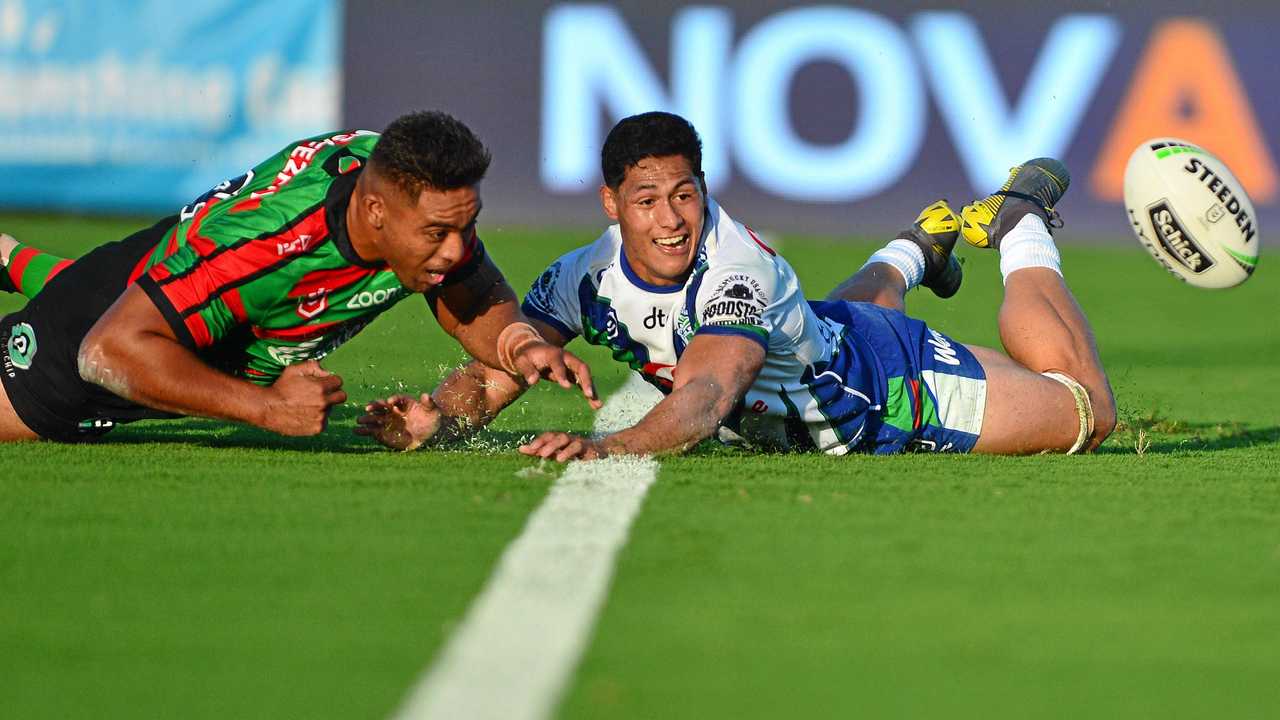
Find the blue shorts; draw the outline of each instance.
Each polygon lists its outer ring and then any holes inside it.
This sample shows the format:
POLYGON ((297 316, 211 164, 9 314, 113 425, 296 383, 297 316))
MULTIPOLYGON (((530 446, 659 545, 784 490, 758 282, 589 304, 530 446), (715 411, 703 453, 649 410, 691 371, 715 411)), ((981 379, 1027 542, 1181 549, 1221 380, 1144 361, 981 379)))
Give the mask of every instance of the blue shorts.
POLYGON ((842 324, 847 328, 845 341, 869 347, 879 365, 877 378, 847 378, 854 385, 873 381, 872 393, 875 405, 866 417, 863 450, 877 454, 888 454, 906 451, 967 452, 972 450, 981 431, 986 395, 986 379, 982 366, 966 347, 899 311, 867 303, 831 301, 809 303, 816 314, 842 324))

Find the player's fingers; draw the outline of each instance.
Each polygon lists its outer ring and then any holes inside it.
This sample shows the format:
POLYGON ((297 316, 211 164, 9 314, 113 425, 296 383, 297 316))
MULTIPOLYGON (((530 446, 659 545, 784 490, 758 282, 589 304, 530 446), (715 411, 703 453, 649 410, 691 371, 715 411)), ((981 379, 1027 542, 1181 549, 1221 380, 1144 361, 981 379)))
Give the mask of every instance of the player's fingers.
POLYGON ((556 433, 551 442, 545 445, 540 453, 541 457, 549 459, 556 458, 568 447, 572 445, 577 438, 567 433, 556 433))
POLYGON ((328 376, 312 375, 313 380, 322 393, 326 394, 341 387, 341 380, 335 376, 328 376))
POLYGON ((527 353, 519 356, 513 359, 513 364, 517 372, 524 380, 527 385, 532 386, 536 384, 540 377, 540 373, 538 369, 527 357, 527 353))
POLYGON ((347 400, 347 393, 339 389, 325 393, 325 402, 326 406, 331 406, 343 403, 347 400))
POLYGON ((603 405, 597 397, 589 367, 585 362, 570 353, 565 353, 565 361, 587 400, 593 409, 598 409, 603 405))
POLYGON ((377 438, 382 433, 382 428, 378 427, 357 425, 353 429, 354 434, 369 437, 377 438))
POLYGON ((584 451, 584 444, 581 438, 573 438, 557 452, 555 459, 559 462, 566 462, 579 456, 584 451))
POLYGON ((388 405, 394 410, 403 412, 409 409, 417 400, 411 396, 402 394, 398 394, 388 398, 388 405))
POLYGON ((521 451, 531 455, 541 455, 544 449, 554 442, 559 433, 551 432, 544 432, 536 438, 520 448, 521 451))
POLYGON ((527 455, 537 455, 538 451, 541 447, 542 437, 540 436, 518 447, 518 451, 527 455))
POLYGON ((564 388, 569 388, 573 385, 571 376, 569 370, 565 364, 562 351, 556 351, 550 355, 545 364, 545 368, 549 378, 564 388))
POLYGON ((301 374, 314 377, 325 377, 329 375, 328 371, 322 368, 318 360, 307 360, 297 364, 298 370, 301 374))
POLYGON ((528 442, 521 446, 522 448, 535 449, 539 448, 553 433, 545 432, 539 435, 528 442))
POLYGON ((433 399, 429 393, 422 393, 419 399, 420 404, 431 410, 435 410, 436 406, 433 399))
POLYGON ((377 414, 381 414, 387 412, 389 408, 389 405, 387 401, 380 399, 375 399, 365 405, 365 410, 370 413, 377 414))

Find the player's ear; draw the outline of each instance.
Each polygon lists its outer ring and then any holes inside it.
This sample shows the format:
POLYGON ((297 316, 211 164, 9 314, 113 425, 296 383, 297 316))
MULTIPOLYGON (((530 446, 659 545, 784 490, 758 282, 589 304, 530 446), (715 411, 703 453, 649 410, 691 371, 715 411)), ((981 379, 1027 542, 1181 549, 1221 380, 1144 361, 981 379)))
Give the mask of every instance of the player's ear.
POLYGON ((361 206, 359 210, 364 213, 370 225, 375 228, 380 230, 384 226, 386 217, 386 206, 383 197, 378 192, 370 192, 363 195, 361 199, 361 206))
POLYGON ((606 185, 601 185, 599 189, 599 195, 605 214, 612 220, 618 220, 618 200, 617 193, 612 189, 606 185))

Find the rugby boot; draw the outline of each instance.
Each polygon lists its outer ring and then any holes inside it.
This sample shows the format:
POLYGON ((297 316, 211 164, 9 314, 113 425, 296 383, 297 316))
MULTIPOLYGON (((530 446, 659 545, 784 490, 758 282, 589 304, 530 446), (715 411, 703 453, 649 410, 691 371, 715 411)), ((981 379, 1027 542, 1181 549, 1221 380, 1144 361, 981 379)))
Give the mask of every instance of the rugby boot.
POLYGON ((999 248, 1000 241, 1028 212, 1037 213, 1049 228, 1062 227, 1061 216, 1053 209, 1069 187, 1070 177, 1064 164, 1053 158, 1036 158, 1011 169, 1009 178, 999 190, 964 207, 960 213, 961 223, 960 233, 971 246, 982 248, 999 248))
POLYGON ((960 230, 960 219, 945 200, 939 200, 923 209, 911 227, 899 233, 896 239, 908 240, 919 246, 923 252, 925 260, 925 270, 921 284, 940 298, 949 298, 957 292, 963 279, 963 271, 959 261, 952 253, 960 230))

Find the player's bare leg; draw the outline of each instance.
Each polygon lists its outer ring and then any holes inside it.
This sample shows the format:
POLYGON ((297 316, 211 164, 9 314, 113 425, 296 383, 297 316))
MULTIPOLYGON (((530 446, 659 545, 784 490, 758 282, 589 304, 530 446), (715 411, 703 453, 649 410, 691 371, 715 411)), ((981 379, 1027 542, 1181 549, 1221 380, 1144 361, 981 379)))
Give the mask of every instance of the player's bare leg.
POLYGON ((1005 296, 998 314, 998 326, 1008 359, 987 348, 971 348, 988 373, 988 394, 982 434, 974 449, 978 452, 1019 453, 1047 450, 1094 449, 1108 436, 1115 426, 1115 404, 1090 325, 1062 278, 1058 254, 1049 231, 1050 212, 1070 182, 1065 167, 1053 160, 1037 159, 1017 168, 1000 192, 966 207, 962 212, 965 239, 975 246, 997 248, 1001 253, 1001 269, 1005 279, 1005 296))
POLYGON ((959 233, 960 218, 942 199, 924 209, 910 228, 903 231, 884 248, 876 252, 858 272, 838 285, 825 299, 872 303, 897 310, 905 310, 905 293, 918 284, 927 287, 940 297, 949 298, 959 289, 962 279, 962 269, 951 253, 959 233))
POLYGON ((869 262, 856 273, 838 285, 825 299, 873 303, 890 309, 905 310, 905 296, 908 289, 904 274, 885 262, 869 262))
POLYGON ((0 442, 8 442, 22 440, 32 440, 39 439, 38 435, 24 424, 18 416, 11 403, 4 388, 0 385, 0 442))

